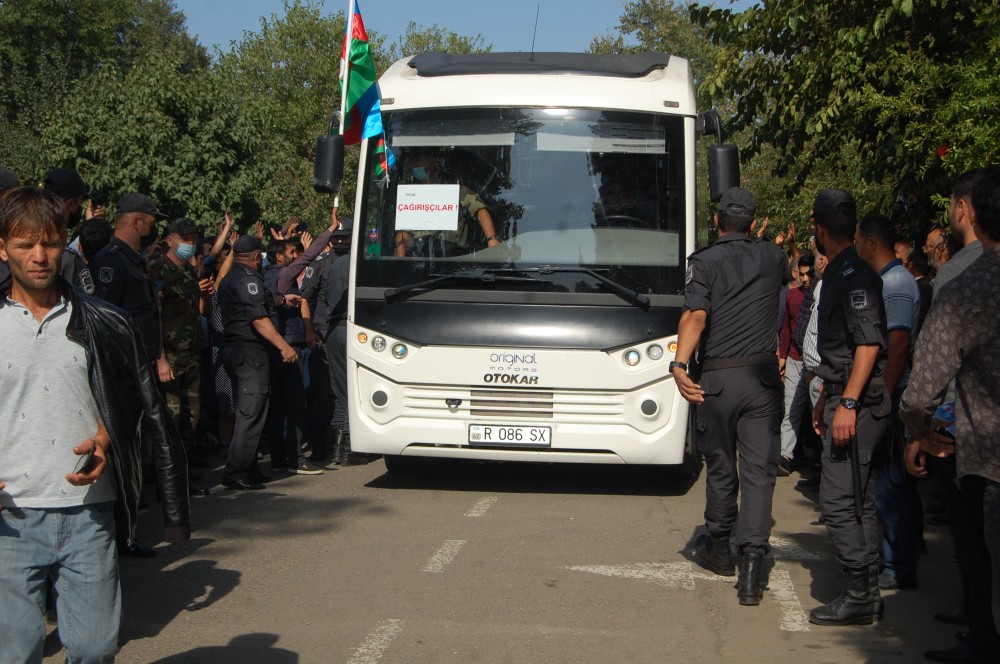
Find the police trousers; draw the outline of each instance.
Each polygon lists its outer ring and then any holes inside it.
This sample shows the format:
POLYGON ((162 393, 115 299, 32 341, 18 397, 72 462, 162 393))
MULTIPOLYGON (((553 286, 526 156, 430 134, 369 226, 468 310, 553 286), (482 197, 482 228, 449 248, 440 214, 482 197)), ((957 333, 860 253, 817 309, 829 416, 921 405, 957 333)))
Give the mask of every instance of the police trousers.
POLYGON ((872 479, 872 457, 877 445, 883 440, 887 424, 888 404, 879 412, 867 405, 856 412, 856 442, 859 452, 861 485, 863 491, 862 518, 860 524, 856 519, 850 446, 834 446, 832 438, 833 419, 840 402, 840 397, 827 395, 823 419, 826 427, 823 439, 822 473, 820 487, 820 510, 829 533, 838 552, 838 559, 845 568, 859 570, 879 562, 881 540, 875 502, 875 488, 872 479))
POLYGON ((733 533, 733 540, 739 552, 748 545, 768 550, 772 518, 772 503, 780 446, 780 426, 782 418, 783 391, 776 359, 774 364, 727 368, 704 372, 699 382, 705 393, 705 402, 696 406, 696 420, 699 437, 698 444, 706 463, 706 498, 705 521, 710 534, 715 538, 733 533))
POLYGON ((257 451, 268 412, 270 392, 270 373, 268 351, 262 347, 229 345, 223 348, 223 363, 232 381, 236 410, 234 430, 223 475, 224 480, 248 479, 260 473, 257 462, 257 451))

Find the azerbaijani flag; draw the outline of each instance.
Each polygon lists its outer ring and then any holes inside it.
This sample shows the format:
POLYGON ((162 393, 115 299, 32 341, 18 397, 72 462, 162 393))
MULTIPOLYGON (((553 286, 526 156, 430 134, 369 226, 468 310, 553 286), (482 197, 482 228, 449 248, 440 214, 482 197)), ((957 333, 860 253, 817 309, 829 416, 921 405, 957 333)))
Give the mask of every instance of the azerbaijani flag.
POLYGON ((340 76, 345 112, 343 133, 345 144, 358 144, 364 139, 383 134, 380 104, 380 94, 376 81, 377 77, 375 64, 365 26, 356 0, 352 0, 347 30, 342 51, 340 76))

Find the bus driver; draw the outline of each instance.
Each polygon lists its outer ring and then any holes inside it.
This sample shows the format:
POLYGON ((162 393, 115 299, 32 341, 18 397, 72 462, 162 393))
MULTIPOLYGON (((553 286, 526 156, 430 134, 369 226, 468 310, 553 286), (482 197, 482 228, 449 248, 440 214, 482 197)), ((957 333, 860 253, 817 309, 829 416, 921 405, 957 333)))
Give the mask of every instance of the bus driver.
MULTIPOLYGON (((486 205, 475 191, 462 184, 459 191, 460 206, 466 216, 459 230, 449 240, 439 231, 402 231, 395 233, 396 256, 418 255, 423 256, 444 256, 456 253, 446 248, 450 245, 466 253, 473 249, 474 229, 470 228, 469 219, 476 219, 486 241, 486 247, 493 247, 500 243, 492 217, 486 205)), ((411 172, 414 183, 427 184, 439 184, 438 172, 439 160, 436 151, 424 150, 415 155, 411 172)))

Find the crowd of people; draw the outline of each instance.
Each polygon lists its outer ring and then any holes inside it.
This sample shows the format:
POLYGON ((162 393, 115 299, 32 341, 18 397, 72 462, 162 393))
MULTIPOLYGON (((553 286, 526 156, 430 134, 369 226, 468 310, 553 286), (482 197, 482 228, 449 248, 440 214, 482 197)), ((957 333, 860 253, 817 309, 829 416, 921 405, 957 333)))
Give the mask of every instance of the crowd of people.
MULTIPOLYGON (((156 478, 168 542, 189 538, 190 496, 208 495, 196 474, 213 454, 225 455, 222 485, 229 491, 260 491, 276 472, 307 476, 364 460, 351 451, 346 404, 346 329, 351 221, 332 212, 329 226, 314 239, 295 218, 267 235, 262 223, 241 237, 228 213, 214 237, 205 237, 190 218, 167 219, 150 197, 137 192, 120 197, 110 218, 77 171, 59 167, 39 187, 21 186, 12 172, 0 168, 0 329, 9 352, 1 371, 4 460, 0 484, 0 626, 1 662, 41 661, 45 599, 55 600, 62 640, 74 661, 103 661, 115 654, 122 607, 115 555, 152 556, 156 552, 135 539, 143 474, 156 478), (69 531, 79 547, 57 543, 69 531), (270 453, 268 474, 257 462, 270 453)), ((770 242, 756 234, 756 199, 743 188, 726 191, 715 219, 720 238, 689 257, 684 306, 671 372, 683 397, 694 404, 700 451, 706 460, 706 529, 694 555, 699 563, 719 575, 736 576, 738 603, 755 606, 763 600, 776 478, 801 473, 803 486, 818 485, 820 510, 844 572, 842 595, 809 613, 817 625, 871 624, 883 615, 881 591, 917 588, 924 513, 918 481, 930 477, 937 481, 960 564, 963 605, 936 618, 969 626, 955 647, 925 653, 936 662, 1000 661, 1000 358, 1000 166, 965 173, 953 182, 947 229, 932 229, 922 250, 901 239, 895 221, 876 212, 860 218, 853 195, 837 188, 818 192, 809 219, 814 231, 808 252, 796 249, 794 228, 770 242)))
POLYGON ((226 457, 222 484, 228 491, 260 490, 274 474, 317 475, 334 465, 351 465, 368 459, 351 451, 346 406, 346 321, 351 221, 332 213, 329 227, 314 239, 296 219, 272 231, 265 259, 265 227, 258 221, 251 235, 238 236, 227 213, 216 236, 204 238, 193 219, 167 219, 149 196, 134 192, 118 199, 112 218, 75 169, 55 168, 40 186, 21 186, 13 172, 0 167, 0 323, 7 351, 0 383, 4 396, 0 410, 5 425, 0 493, 0 656, 0 663, 41 661, 45 605, 55 614, 70 661, 111 661, 118 648, 121 601, 116 554, 149 558, 157 552, 135 538, 144 475, 155 479, 168 542, 190 538, 190 497, 210 494, 196 475, 217 453, 226 457), (270 453, 270 476, 261 470, 257 459, 270 453), (48 441, 52 449, 36 449, 40 440, 48 441), (69 545, 59 540, 72 532, 69 545))
POLYGON ((954 647, 924 652, 928 660, 946 662, 1000 662, 1000 412, 1000 280, 1000 165, 965 173, 954 180, 948 208, 949 229, 933 228, 922 251, 899 237, 901 231, 891 219, 875 212, 859 219, 855 198, 843 189, 824 189, 816 197, 809 217, 814 229, 810 253, 781 252, 782 235, 773 242, 754 240, 756 201, 748 191, 736 187, 724 193, 715 220, 719 239, 690 256, 677 352, 670 367, 682 396, 695 406, 700 449, 706 460, 706 534, 696 542, 695 561, 719 575, 735 576, 739 604, 759 605, 766 585, 763 559, 770 549, 772 499, 777 477, 818 466, 820 474, 799 480, 802 486, 819 485, 819 508, 843 569, 845 585, 840 597, 809 612, 810 622, 820 625, 872 624, 884 613, 881 591, 917 588, 919 553, 923 544, 924 509, 918 479, 934 478, 943 507, 941 520, 950 523, 961 576, 962 607, 936 613, 937 620, 968 626, 954 647), (774 352, 776 310, 778 353, 774 352))

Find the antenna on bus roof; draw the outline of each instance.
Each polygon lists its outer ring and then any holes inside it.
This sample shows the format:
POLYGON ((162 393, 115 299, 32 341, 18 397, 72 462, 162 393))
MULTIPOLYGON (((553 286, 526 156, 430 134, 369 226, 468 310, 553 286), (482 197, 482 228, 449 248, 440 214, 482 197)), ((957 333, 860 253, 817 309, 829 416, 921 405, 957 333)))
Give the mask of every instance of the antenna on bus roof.
POLYGON ((532 41, 530 61, 534 61, 535 40, 537 33, 538 20, 540 11, 540 2, 539 2, 536 9, 536 17, 532 41))

